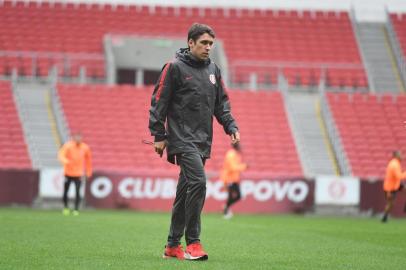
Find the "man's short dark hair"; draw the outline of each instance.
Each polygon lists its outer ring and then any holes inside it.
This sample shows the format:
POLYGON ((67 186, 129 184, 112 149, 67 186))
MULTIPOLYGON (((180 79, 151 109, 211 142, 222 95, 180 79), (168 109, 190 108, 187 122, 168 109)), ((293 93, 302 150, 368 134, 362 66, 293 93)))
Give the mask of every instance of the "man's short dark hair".
POLYGON ((231 145, 233 149, 239 152, 240 150, 241 152, 241 147, 240 143, 233 143, 235 144, 232 143, 231 145))
POLYGON ((203 24, 197 23, 195 23, 189 28, 187 41, 189 41, 191 38, 194 42, 195 41, 202 35, 206 33, 210 35, 211 37, 215 38, 215 34, 213 30, 210 26, 203 24))
POLYGON ((392 156, 395 158, 400 158, 401 156, 401 151, 399 150, 395 150, 394 152, 393 150, 392 156))

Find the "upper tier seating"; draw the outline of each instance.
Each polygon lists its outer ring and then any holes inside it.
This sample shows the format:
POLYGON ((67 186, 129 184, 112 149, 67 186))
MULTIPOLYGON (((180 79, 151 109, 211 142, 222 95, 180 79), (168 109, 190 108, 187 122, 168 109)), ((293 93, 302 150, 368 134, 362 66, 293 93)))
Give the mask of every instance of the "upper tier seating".
POLYGON ((406 153, 406 131, 402 123, 406 118, 406 96, 378 96, 370 94, 355 94, 351 95, 347 94, 329 93, 327 97, 329 105, 341 138, 342 143, 354 175, 365 177, 383 177, 387 163, 393 151, 399 149, 406 153))
POLYGON ((21 125, 14 101, 10 83, 8 82, 0 81, 0 168, 15 168, 19 169, 26 168, 31 168, 31 164, 23 134, 21 125))
POLYGON ((393 24, 394 30, 397 36, 398 40, 400 46, 404 56, 406 56, 406 14, 390 14, 391 22, 393 24))
MULTIPOLYGON (((141 143, 142 139, 153 140, 149 134, 148 123, 150 101, 152 88, 139 88, 128 86, 117 86, 87 85, 83 86, 71 85, 58 85, 58 91, 64 112, 71 131, 80 131, 93 150, 95 169, 121 171, 146 170, 161 170, 173 172, 177 171, 176 167, 160 159, 153 150, 152 146, 141 143)), ((287 121, 282 97, 279 92, 270 93, 268 92, 256 93, 240 91, 229 91, 234 114, 238 121, 243 138, 244 158, 250 165, 250 172, 267 173, 268 176, 301 176, 302 172, 290 130, 287 121)), ((216 122, 214 132, 214 143, 212 157, 207 164, 208 171, 217 173, 222 166, 225 153, 229 147, 230 139, 216 122)))
MULTIPOLYGON (((349 17, 347 12, 323 12, 246 9, 208 8, 185 8, 112 5, 34 2, 29 3, 5 1, 0 9, 0 51, 19 51, 68 53, 93 53, 102 57, 103 49, 103 36, 107 33, 132 33, 151 36, 174 36, 183 38, 191 24, 197 21, 211 25, 219 38, 223 40, 228 60, 233 68, 232 81, 247 84, 249 72, 258 72, 259 83, 274 82, 277 74, 274 67, 266 67, 258 68, 252 61, 261 63, 282 62, 286 64, 299 62, 304 63, 304 67, 287 66, 285 73, 291 83, 307 85, 314 84, 314 79, 318 80, 320 76, 320 65, 325 64, 348 64, 358 66, 348 69, 332 68, 327 70, 328 82, 333 86, 344 86, 367 87, 367 81, 349 17), (315 68, 308 68, 308 64, 315 64, 315 68)), ((10 73, 13 67, 18 67, 20 72, 27 75, 36 74, 41 76, 46 75, 49 68, 54 65, 59 66, 60 75, 74 76, 78 74, 78 65, 85 65, 90 69, 89 74, 95 77, 105 77, 103 59, 90 60, 86 63, 70 63, 62 69, 60 61, 41 56, 41 63, 34 71, 31 62, 23 57, 0 57, 0 73, 10 73)))

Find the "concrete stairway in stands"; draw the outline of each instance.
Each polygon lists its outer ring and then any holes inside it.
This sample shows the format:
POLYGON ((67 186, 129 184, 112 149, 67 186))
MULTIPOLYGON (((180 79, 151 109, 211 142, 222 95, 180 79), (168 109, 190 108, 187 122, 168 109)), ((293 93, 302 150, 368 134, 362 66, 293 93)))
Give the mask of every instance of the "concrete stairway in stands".
POLYGON ((49 93, 51 86, 46 84, 18 83, 15 88, 14 94, 18 111, 23 127, 24 132, 29 148, 29 153, 31 157, 34 168, 39 169, 49 167, 59 167, 60 165, 57 159, 58 143, 53 131, 52 115, 52 111, 49 106, 49 93))
POLYGON ((317 103, 319 97, 317 93, 307 93, 291 92, 285 96, 285 100, 286 108, 288 112, 289 120, 295 140, 304 172, 306 176, 312 177, 316 175, 334 175, 336 174, 334 162, 329 155, 329 150, 322 129, 319 116, 317 112, 317 103))
POLYGON ((399 75, 389 41, 386 32, 385 25, 382 23, 368 22, 357 22, 357 32, 359 44, 364 56, 364 60, 366 63, 368 72, 368 76, 372 76, 372 82, 374 86, 374 91, 378 93, 383 92, 390 92, 399 93, 402 88, 401 82, 398 76, 399 75))

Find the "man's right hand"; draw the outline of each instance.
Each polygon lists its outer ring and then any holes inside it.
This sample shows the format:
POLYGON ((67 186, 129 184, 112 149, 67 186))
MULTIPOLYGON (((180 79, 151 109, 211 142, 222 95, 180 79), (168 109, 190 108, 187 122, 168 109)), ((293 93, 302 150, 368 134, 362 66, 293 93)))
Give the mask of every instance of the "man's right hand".
POLYGON ((159 154, 161 158, 162 156, 164 151, 167 145, 167 141, 165 139, 164 141, 156 142, 154 142, 154 146, 155 152, 159 154))

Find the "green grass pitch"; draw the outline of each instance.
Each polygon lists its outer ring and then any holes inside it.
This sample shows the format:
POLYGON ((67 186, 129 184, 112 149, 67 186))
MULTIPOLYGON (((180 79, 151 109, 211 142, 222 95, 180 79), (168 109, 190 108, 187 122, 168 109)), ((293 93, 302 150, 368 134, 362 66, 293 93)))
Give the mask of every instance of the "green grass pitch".
POLYGON ((165 260, 161 258, 168 229, 169 213, 144 213, 125 211, 83 210, 78 217, 71 216, 65 217, 58 211, 5 208, 0 208, 0 269, 182 269, 313 269, 369 269, 406 269, 406 219, 391 219, 388 224, 381 224, 377 218, 342 218, 283 215, 237 215, 231 220, 223 220, 220 215, 205 213, 202 217, 202 242, 209 255, 209 260, 204 262, 165 260))

